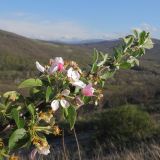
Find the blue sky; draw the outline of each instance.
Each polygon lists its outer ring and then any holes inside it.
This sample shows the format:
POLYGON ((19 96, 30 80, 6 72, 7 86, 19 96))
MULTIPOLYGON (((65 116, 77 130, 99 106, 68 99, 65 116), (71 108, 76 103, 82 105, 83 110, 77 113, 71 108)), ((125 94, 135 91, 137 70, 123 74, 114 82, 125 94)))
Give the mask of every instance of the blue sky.
POLYGON ((135 28, 140 30, 144 29, 151 32, 152 36, 156 38, 160 38, 160 0, 94 0, 2 0, 0 6, 0 29, 2 29, 20 34, 28 37, 49 40, 71 40, 94 39, 113 39, 118 38, 127 34, 131 32, 135 28))

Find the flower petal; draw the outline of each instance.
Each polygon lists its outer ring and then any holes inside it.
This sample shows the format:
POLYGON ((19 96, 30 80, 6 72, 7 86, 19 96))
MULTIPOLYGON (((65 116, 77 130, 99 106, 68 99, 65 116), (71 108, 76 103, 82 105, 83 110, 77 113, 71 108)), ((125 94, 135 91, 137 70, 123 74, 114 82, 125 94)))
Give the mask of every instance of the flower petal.
POLYGON ((56 65, 52 65, 48 70, 49 74, 52 74, 58 70, 58 66, 56 65))
POLYGON ((62 72, 64 69, 64 65, 62 63, 58 63, 57 65, 58 67, 58 71, 62 72))
POLYGON ((64 64, 64 62, 62 58, 63 57, 56 57, 55 59, 55 63, 58 64, 59 63, 64 64))
POLYGON ((39 154, 48 155, 50 152, 50 146, 49 145, 44 147, 38 148, 37 149, 37 150, 39 154))
POLYGON ((38 151, 37 149, 33 149, 31 152, 30 156, 31 160, 35 160, 36 154, 38 151))
POLYGON ((62 99, 61 98, 60 103, 63 108, 68 108, 70 105, 68 101, 64 99, 62 99))
POLYGON ((71 79, 73 81, 78 81, 80 78, 80 73, 79 75, 78 71, 74 70, 72 67, 68 69, 67 73, 67 77, 71 79))
POLYGON ((66 89, 64 90, 60 93, 64 96, 68 96, 70 94, 70 90, 66 89))
POLYGON ((59 106, 59 100, 53 100, 51 104, 51 107, 53 111, 54 111, 58 110, 59 106))
POLYGON ((70 79, 72 76, 73 68, 71 68, 73 67, 69 68, 67 72, 67 75, 70 79))
POLYGON ((95 90, 92 86, 92 84, 89 84, 82 89, 82 94, 86 96, 93 96, 94 90, 95 90))
POLYGON ((43 73, 45 70, 45 69, 37 60, 36 62, 36 66, 39 71, 43 73))
POLYGON ((80 81, 76 81, 71 83, 72 85, 80 88, 83 88, 87 85, 85 83, 79 80, 80 81))

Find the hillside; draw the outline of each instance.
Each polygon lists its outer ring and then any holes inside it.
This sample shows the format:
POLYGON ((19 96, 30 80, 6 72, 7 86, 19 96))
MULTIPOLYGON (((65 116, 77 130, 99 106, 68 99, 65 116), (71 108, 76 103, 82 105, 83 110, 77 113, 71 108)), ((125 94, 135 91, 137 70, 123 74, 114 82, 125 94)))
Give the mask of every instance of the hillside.
MULTIPOLYGON (((49 43, 37 40, 34 40, 30 39, 11 33, 3 31, 0 31, 0 47, 1 65, 0 69, 2 70, 9 69, 17 69, 16 67, 23 65, 24 62, 26 66, 28 64, 27 62, 28 60, 34 61, 37 59, 37 60, 46 61, 47 58, 58 56, 62 56, 66 58, 68 58, 72 57, 72 59, 74 59, 82 55, 78 54, 80 53, 86 55, 86 52, 84 52, 84 48, 78 47, 80 46, 76 46, 54 43, 49 43), (21 65, 17 62, 19 59, 22 64, 21 65), (9 59, 10 58, 13 60, 9 61, 9 59), (12 66, 11 67, 12 64, 17 64, 12 66), (9 62, 9 65, 6 65, 6 63, 8 64, 9 62), (2 65, 5 63, 5 66, 2 65), (12 62, 16 61, 15 62, 15 63, 12 62)), ((85 59, 82 63, 84 62, 85 64, 85 59)))
MULTIPOLYGON (((83 66, 89 63, 91 59, 91 54, 94 48, 98 49, 98 50, 111 53, 113 48, 121 43, 121 40, 107 41, 96 42, 79 44, 66 44, 55 42, 49 42, 29 39, 15 34, 3 31, 0 31, 0 86, 1 92, 12 89, 15 89, 15 85, 16 85, 23 79, 36 74, 35 61, 38 60, 42 63, 46 64, 49 58, 57 56, 61 56, 68 59, 76 60, 79 64, 83 66)), ((124 71, 120 71, 114 78, 107 82, 106 91, 106 97, 103 103, 107 106, 115 106, 126 103, 138 103, 148 105, 148 109, 153 109, 152 104, 157 107, 160 103, 160 84, 159 86, 160 78, 160 40, 153 39, 155 45, 153 49, 149 50, 145 56, 141 59, 140 63, 140 67, 136 67, 131 70, 124 71)))
POLYGON ((10 88, 9 85, 14 86, 13 80, 17 83, 22 79, 29 76, 29 75, 33 75, 35 70, 35 61, 37 60, 41 62, 42 64, 46 64, 50 58, 58 56, 61 56, 67 59, 78 60, 82 66, 88 62, 90 56, 86 49, 79 46, 69 45, 57 43, 52 43, 29 39, 12 33, 0 30, 0 82, 2 91, 7 89, 10 88))

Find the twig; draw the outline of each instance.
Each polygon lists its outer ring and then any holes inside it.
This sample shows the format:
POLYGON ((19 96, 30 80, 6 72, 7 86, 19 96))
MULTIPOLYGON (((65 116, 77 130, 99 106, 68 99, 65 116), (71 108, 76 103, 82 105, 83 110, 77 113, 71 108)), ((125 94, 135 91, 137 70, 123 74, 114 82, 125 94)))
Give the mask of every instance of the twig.
POLYGON ((79 159, 80 160, 81 160, 81 154, 78 140, 75 129, 74 127, 73 130, 76 142, 78 151, 79 159))
POLYGON ((67 157, 65 145, 64 136, 64 131, 63 129, 62 136, 62 142, 64 155, 64 159, 67 160, 68 158, 67 157))

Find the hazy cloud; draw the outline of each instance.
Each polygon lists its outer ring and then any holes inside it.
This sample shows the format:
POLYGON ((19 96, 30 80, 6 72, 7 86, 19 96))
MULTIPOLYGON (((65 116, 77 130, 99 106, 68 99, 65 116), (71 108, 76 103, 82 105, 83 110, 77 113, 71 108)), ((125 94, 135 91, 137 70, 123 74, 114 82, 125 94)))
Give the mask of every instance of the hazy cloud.
POLYGON ((156 38, 160 38, 160 27, 156 27, 147 23, 142 23, 139 27, 135 27, 132 29, 138 29, 136 30, 140 31, 144 30, 150 32, 152 37, 156 38))
POLYGON ((49 20, 42 20, 41 16, 36 15, 32 15, 28 13, 20 12, 16 12, 11 14, 6 18, 5 19, 0 17, 0 29, 1 29, 12 32, 31 38, 47 40, 77 40, 96 39, 115 39, 121 37, 122 33, 105 33, 97 31, 98 32, 93 31, 90 29, 76 23, 67 21, 58 22, 49 20))
MULTIPOLYGON (((20 12, 16 12, 11 14, 6 18, 2 17, 0 17, 0 29, 16 33, 30 38, 48 40, 61 40, 65 41, 76 40, 99 39, 105 39, 109 40, 112 39, 116 39, 125 36, 128 32, 109 33, 97 31, 94 31, 81 25, 74 22, 64 21, 59 21, 47 20, 43 20, 43 18, 38 15, 31 15, 30 13, 20 12)), ((152 36, 158 38, 160 34, 160 28, 157 28, 146 23, 144 23, 138 27, 134 27, 134 29, 142 30, 146 30, 150 32, 151 32, 152 36)))

